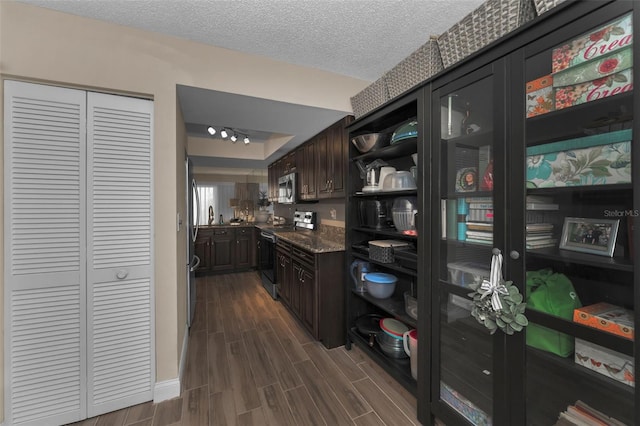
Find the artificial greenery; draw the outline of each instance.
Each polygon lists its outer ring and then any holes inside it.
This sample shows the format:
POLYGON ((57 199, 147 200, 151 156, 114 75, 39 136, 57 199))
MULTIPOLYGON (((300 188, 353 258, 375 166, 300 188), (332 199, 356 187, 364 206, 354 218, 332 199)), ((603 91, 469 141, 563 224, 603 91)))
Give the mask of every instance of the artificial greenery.
POLYGON ((259 191, 259 198, 257 204, 260 207, 267 207, 272 204, 271 203, 268 199, 266 191, 259 191))
POLYGON ((471 314, 479 323, 483 324, 493 335, 499 327, 506 334, 511 335, 528 325, 528 320, 525 315, 526 304, 517 287, 513 285, 513 281, 502 281, 497 289, 486 291, 482 288, 482 283, 471 284, 469 287, 475 291, 468 295, 473 298, 473 306, 471 314), (492 303, 492 298, 499 298, 501 307, 500 309, 494 309, 495 303, 492 303))

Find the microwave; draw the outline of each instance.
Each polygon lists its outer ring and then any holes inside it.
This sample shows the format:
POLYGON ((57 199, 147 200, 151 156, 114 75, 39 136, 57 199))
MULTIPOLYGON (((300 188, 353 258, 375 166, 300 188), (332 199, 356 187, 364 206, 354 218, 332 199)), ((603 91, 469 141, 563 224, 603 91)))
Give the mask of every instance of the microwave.
POLYGON ((297 200, 296 173, 291 173, 278 178, 278 203, 283 204, 294 204, 297 200))

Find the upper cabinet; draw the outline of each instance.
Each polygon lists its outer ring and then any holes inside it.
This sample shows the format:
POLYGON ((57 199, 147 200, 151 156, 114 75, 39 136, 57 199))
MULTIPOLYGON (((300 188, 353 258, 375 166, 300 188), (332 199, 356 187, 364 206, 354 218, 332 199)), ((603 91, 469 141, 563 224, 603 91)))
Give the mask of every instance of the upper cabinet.
POLYGON ((344 197, 345 193, 346 175, 346 165, 349 147, 348 136, 345 127, 352 121, 352 117, 349 116, 331 126, 317 137, 317 183, 318 198, 339 198, 344 197))
POLYGON ((346 173, 346 164, 348 152, 348 135, 345 127, 353 120, 353 116, 347 116, 312 138, 294 151, 289 153, 269 166, 269 192, 272 196, 272 201, 277 201, 278 183, 278 178, 289 173, 298 173, 298 189, 299 200, 310 201, 326 198, 341 198, 345 196, 346 173))

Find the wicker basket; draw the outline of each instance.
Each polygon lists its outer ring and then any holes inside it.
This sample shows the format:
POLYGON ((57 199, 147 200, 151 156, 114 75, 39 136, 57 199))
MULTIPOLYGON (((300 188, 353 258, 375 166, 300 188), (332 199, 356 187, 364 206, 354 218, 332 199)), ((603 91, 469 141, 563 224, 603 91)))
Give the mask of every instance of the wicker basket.
POLYGON ((536 12, 537 12, 537 15, 540 15, 555 7, 559 4, 567 0, 534 0, 536 12))
POLYGON ((405 92, 434 75, 443 70, 443 65, 437 43, 438 36, 432 36, 431 39, 385 74, 385 78, 389 93, 389 97, 392 99, 405 92))
POLYGON ((535 10, 532 0, 488 0, 449 29, 438 38, 438 44, 444 67, 448 67, 519 27, 535 17, 535 10))
POLYGON ((389 100, 389 97, 386 82, 384 76, 383 76, 354 96, 350 98, 355 118, 358 118, 380 106, 389 100))

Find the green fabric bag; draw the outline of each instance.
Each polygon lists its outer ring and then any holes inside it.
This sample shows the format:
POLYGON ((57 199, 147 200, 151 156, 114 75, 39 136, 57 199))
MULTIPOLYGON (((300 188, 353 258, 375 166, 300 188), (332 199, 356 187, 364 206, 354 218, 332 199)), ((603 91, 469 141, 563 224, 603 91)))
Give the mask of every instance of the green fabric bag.
MULTIPOLYGON (((570 280, 564 274, 554 273, 551 269, 547 268, 537 271, 527 271, 526 279, 527 309, 536 310, 569 320, 573 319, 574 309, 582 306, 580 301, 570 280)), ((570 356, 574 350, 574 337, 530 322, 526 329, 526 341, 527 345, 565 357, 570 356)))

